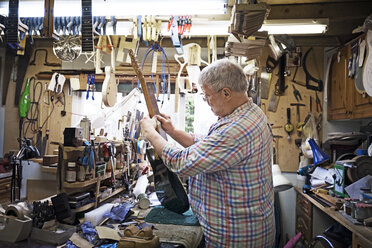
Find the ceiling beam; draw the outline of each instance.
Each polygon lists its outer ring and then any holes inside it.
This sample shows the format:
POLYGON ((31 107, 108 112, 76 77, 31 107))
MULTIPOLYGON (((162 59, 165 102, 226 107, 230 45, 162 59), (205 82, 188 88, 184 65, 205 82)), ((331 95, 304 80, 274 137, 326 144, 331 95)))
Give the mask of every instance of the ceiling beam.
POLYGON ((356 1, 350 0, 261 0, 258 2, 263 2, 268 4, 271 5, 279 5, 298 4, 305 4, 324 3, 337 3, 354 2, 352 3, 359 2, 367 2, 371 0, 360 0, 356 1))
POLYGON ((295 5, 271 5, 268 20, 275 19, 287 19, 322 18, 328 18, 338 20, 361 19, 365 19, 372 11, 372 1, 367 1, 369 2, 337 3, 311 4, 295 5))

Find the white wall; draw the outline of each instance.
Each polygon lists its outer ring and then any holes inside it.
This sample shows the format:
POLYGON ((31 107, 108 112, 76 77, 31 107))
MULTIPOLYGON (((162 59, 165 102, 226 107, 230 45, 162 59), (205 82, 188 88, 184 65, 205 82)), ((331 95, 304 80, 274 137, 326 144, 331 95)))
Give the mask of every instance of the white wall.
POLYGON ((22 178, 20 195, 21 199, 22 199, 26 198, 27 188, 27 180, 31 179, 50 180, 56 180, 56 175, 55 173, 43 172, 40 164, 29 160, 27 161, 22 161, 22 178))

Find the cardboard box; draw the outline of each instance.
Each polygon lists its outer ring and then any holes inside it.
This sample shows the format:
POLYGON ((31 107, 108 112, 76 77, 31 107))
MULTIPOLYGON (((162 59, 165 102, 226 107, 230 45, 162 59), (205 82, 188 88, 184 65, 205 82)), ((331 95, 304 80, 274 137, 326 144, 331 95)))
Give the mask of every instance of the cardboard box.
POLYGON ((74 226, 62 224, 58 224, 58 225, 52 228, 48 229, 41 229, 33 227, 32 230, 31 235, 31 239, 44 242, 55 245, 59 245, 63 244, 68 241, 74 232, 76 232, 76 227, 74 226))

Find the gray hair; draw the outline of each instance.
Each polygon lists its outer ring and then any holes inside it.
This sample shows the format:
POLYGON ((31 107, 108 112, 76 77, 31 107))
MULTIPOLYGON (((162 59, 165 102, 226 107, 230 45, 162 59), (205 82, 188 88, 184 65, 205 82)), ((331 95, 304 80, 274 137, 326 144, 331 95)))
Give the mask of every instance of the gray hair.
POLYGON ((226 59, 222 59, 214 62, 202 70, 198 82, 200 86, 205 85, 210 88, 214 91, 218 91, 224 88, 229 88, 233 91, 238 92, 246 92, 248 89, 248 83, 245 74, 240 66, 226 59))

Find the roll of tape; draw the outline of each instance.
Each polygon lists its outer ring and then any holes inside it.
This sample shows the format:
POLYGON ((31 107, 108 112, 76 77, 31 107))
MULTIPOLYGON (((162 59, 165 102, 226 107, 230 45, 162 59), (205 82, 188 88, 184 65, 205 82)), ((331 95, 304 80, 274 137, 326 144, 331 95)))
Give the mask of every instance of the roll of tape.
POLYGON ((24 209, 21 207, 17 205, 9 205, 6 210, 6 216, 14 216, 20 219, 25 219, 24 213, 24 209))
POLYGON ((372 144, 370 144, 370 146, 368 148, 368 156, 372 156, 372 144))
POLYGON ((146 194, 142 193, 143 194, 139 194, 138 197, 138 207, 142 209, 148 209, 150 205, 150 200, 148 199, 146 194))

